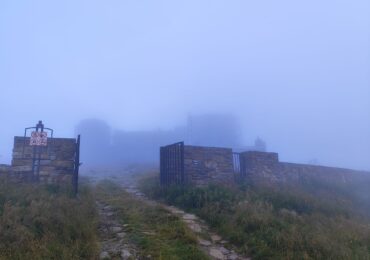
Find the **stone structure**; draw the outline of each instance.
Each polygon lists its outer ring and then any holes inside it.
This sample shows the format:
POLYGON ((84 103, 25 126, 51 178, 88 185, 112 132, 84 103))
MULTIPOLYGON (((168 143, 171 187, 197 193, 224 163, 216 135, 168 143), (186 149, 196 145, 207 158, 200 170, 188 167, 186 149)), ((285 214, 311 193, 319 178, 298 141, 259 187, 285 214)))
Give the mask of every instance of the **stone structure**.
POLYGON ((368 172, 331 167, 280 162, 277 153, 255 152, 245 152, 240 154, 240 159, 243 163, 246 180, 254 184, 271 184, 278 183, 301 184, 307 184, 317 181, 329 183, 350 183, 354 181, 357 181, 362 178, 370 179, 370 173, 368 172))
POLYGON ((240 153, 240 167, 241 177, 246 179, 251 180, 262 178, 264 178, 264 176, 268 176, 272 178, 276 175, 277 170, 277 166, 279 162, 278 155, 277 153, 272 153, 253 151, 246 152, 240 153))
POLYGON ((281 162, 280 161, 277 153, 253 151, 238 153, 233 153, 232 149, 226 148, 203 147, 197 146, 188 146, 181 143, 172 145, 161 148, 161 184, 176 184, 185 183, 197 186, 203 186, 213 182, 229 184, 242 179, 251 184, 259 185, 281 184, 287 183, 292 184, 301 184, 314 183, 318 181, 322 183, 341 184, 346 184, 352 182, 361 182, 361 180, 370 180, 370 172, 358 171, 348 169, 281 162), (165 152, 168 149, 169 153, 165 152))
POLYGON ((233 181, 233 166, 232 149, 226 148, 191 146, 185 145, 181 142, 163 147, 160 148, 161 173, 160 179, 162 185, 175 184, 190 184, 198 186, 206 185, 210 182, 215 181, 223 182, 224 183, 233 181))
POLYGON ((219 182, 226 183, 232 182, 234 178, 233 171, 233 166, 232 149, 226 148, 211 147, 189 146, 184 146, 184 169, 186 178, 188 182, 197 186, 205 185, 213 181, 219 182))
MULTIPOLYGON (((78 147, 75 139, 67 138, 54 138, 50 139, 47 147, 40 147, 41 151, 40 158, 40 163, 37 177, 39 181, 46 183, 72 183, 74 172, 75 174, 75 157, 78 147)), ((30 181, 35 179, 35 174, 33 171, 33 152, 36 148, 29 145, 29 137, 14 137, 13 157, 10 170, 12 176, 14 176, 18 179, 26 181, 30 181)))

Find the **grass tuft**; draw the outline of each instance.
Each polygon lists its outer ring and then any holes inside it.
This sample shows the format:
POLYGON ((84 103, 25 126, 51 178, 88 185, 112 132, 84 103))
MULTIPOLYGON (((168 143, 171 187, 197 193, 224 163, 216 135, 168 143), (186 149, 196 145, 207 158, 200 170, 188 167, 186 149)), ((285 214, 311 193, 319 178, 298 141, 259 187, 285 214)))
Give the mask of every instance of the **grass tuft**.
POLYGON ((86 187, 82 188, 79 199, 75 199, 68 191, 60 187, 48 185, 14 184, 9 182, 5 179, 0 179, 0 259, 94 259, 98 252, 96 232, 97 215, 95 207, 94 199, 90 190, 86 187))

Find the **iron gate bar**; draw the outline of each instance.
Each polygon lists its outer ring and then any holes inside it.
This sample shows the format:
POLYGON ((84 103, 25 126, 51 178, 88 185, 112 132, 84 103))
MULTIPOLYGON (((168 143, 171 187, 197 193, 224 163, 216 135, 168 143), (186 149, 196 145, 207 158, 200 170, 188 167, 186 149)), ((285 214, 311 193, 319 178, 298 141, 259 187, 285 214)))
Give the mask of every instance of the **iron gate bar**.
POLYGON ((180 147, 181 146, 177 145, 177 153, 176 151, 177 160, 180 161, 180 163, 177 164, 177 170, 180 174, 178 176, 179 183, 182 183, 181 167, 181 153, 180 147))
POLYGON ((176 184, 181 184, 185 183, 184 170, 184 142, 179 142, 181 143, 176 143, 171 145, 165 146, 160 148, 160 179, 161 185, 176 184))
POLYGON ((180 155, 180 163, 179 167, 180 169, 179 168, 181 175, 181 183, 184 184, 185 184, 185 180, 184 165, 184 143, 182 143, 179 145, 180 155))
POLYGON ((172 167, 172 152, 171 154, 172 150, 172 146, 170 146, 168 150, 168 164, 169 168, 168 166, 168 171, 170 179, 170 183, 173 183, 174 179, 174 177, 172 173, 171 175, 172 167))
POLYGON ((179 177, 180 173, 178 167, 179 163, 178 162, 178 158, 177 154, 178 150, 178 145, 175 145, 173 148, 173 162, 174 172, 176 173, 175 176, 176 180, 176 184, 180 184, 180 179, 179 177))
POLYGON ((233 152, 233 162, 234 174, 242 179, 246 178, 246 167, 244 158, 243 157, 242 158, 240 153, 233 152))
POLYGON ((234 151, 233 156, 233 165, 234 173, 239 174, 240 174, 241 167, 240 166, 240 153, 235 153, 234 151))
MULTIPOLYGON (((162 165, 163 148, 161 146, 160 149, 160 153, 159 157, 160 165, 160 173, 163 172, 162 165)), ((161 173, 160 175, 160 184, 164 183, 163 182, 163 177, 161 173)))
POLYGON ((241 157, 240 161, 239 159, 240 167, 240 174, 242 179, 245 179, 247 177, 246 174, 246 163, 244 157, 241 157))
POLYGON ((74 167, 74 171, 72 180, 73 190, 74 194, 77 195, 78 191, 78 187, 79 169, 80 165, 81 167, 80 158, 80 142, 81 138, 80 135, 78 135, 76 144, 75 145, 75 154, 74 167))
MULTIPOLYGON (((32 181, 39 181, 39 177, 41 160, 42 147, 36 146, 33 147, 32 158, 32 181)), ((48 143, 46 152, 48 153, 50 152, 50 148, 53 144, 53 135, 54 131, 53 129, 44 127, 44 126, 41 120, 39 120, 35 127, 29 127, 25 128, 23 140, 22 155, 22 159, 30 159, 28 158, 24 158, 24 154, 27 138, 27 131, 31 129, 35 129, 37 133, 38 132, 40 128, 41 134, 45 130, 47 130, 51 132, 51 144, 48 143)))

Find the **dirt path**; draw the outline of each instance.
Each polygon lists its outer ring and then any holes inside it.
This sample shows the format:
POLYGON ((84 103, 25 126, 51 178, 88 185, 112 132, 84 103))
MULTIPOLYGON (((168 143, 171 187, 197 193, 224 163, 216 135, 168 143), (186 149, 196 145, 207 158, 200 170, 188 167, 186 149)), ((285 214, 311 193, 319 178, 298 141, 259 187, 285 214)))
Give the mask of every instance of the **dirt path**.
POLYGON ((126 191, 138 198, 144 202, 153 205, 159 205, 163 207, 173 214, 177 216, 184 221, 189 228, 197 235, 198 243, 199 247, 209 256, 213 259, 226 260, 250 260, 251 258, 239 255, 233 250, 231 245, 227 241, 222 239, 222 237, 215 233, 210 231, 210 229, 205 222, 193 214, 189 214, 178 208, 159 203, 148 198, 142 192, 138 190, 134 178, 130 178, 129 176, 123 176, 121 177, 113 176, 112 179, 115 183, 119 183, 126 191))
MULTIPOLYGON (((172 214, 177 216, 197 235, 198 245, 211 259, 224 260, 251 260, 250 257, 243 256, 236 253, 231 244, 230 244, 219 235, 211 231, 205 222, 193 214, 190 214, 176 207, 159 203, 146 197, 137 187, 135 179, 128 174, 123 174, 112 171, 105 173, 104 177, 97 178, 93 176, 90 180, 95 183, 100 180, 105 179, 112 180, 114 183, 119 184, 129 193, 146 203, 154 206, 158 205, 166 209, 172 214)), ((121 225, 115 219, 115 214, 110 206, 101 202, 97 202, 101 221, 100 226, 101 248, 100 259, 138 259, 137 248, 128 241, 125 237, 125 225, 121 225)))
POLYGON ((99 225, 99 234, 101 246, 101 251, 99 257, 101 259, 138 259, 136 252, 138 252, 135 246, 128 241, 125 230, 126 226, 119 223, 116 219, 116 215, 111 206, 100 201, 97 201, 96 203, 99 213, 100 218, 99 225))

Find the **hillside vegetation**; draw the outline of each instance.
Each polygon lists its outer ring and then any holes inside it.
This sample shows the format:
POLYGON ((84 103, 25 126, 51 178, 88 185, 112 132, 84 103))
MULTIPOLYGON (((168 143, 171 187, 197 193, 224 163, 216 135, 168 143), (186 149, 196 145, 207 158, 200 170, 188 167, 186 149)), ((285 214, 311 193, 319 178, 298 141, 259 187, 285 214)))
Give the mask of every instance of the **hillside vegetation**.
POLYGON ((369 205, 369 201, 366 196, 358 196, 358 190, 353 187, 340 187, 333 185, 315 183, 315 185, 268 187, 254 187, 243 184, 236 187, 227 187, 212 185, 202 188, 172 186, 167 188, 161 188, 158 182, 158 176, 145 177, 141 182, 141 189, 152 198, 164 201, 195 213, 205 220, 215 229, 227 239, 238 247, 241 252, 252 255, 254 259, 370 259, 370 223, 365 205, 369 205))
POLYGON ((0 259, 95 259, 98 253, 98 247, 96 233, 97 216, 95 208, 95 203, 90 191, 88 188, 83 188, 80 193, 80 198, 75 198, 66 190, 62 190, 56 186, 48 185, 12 184, 8 182, 4 179, 0 179, 0 259))

